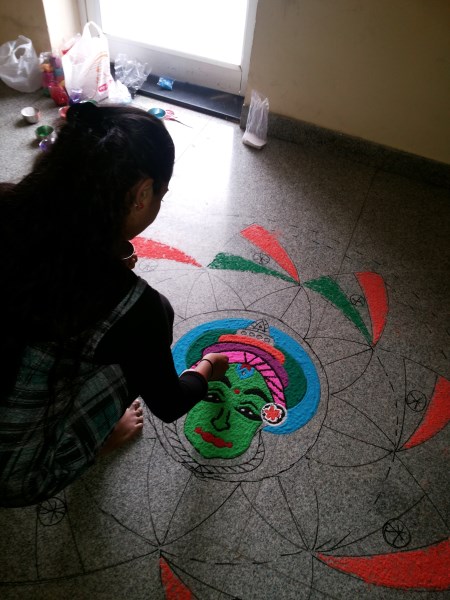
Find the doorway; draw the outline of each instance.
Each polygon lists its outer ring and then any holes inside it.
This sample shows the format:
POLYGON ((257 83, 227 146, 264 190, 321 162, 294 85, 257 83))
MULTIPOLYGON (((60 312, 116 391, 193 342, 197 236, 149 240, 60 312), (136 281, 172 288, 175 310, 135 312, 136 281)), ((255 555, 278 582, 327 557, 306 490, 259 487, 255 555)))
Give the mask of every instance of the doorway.
POLYGON ((124 53, 150 65, 152 74, 163 75, 176 80, 244 96, 247 83, 249 62, 256 16, 257 0, 156 0, 81 0, 80 5, 82 19, 95 21, 102 29, 108 38, 111 60, 119 53, 124 53))

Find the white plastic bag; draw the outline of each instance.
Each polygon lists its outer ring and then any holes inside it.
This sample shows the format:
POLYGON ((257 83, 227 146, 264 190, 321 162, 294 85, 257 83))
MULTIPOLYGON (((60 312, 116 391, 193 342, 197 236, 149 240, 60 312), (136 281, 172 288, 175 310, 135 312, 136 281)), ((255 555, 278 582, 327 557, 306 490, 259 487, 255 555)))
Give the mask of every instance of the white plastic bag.
POLYGON ((269 113, 269 102, 267 98, 263 98, 254 90, 252 90, 251 97, 251 101, 247 120, 246 129, 242 139, 243 143, 255 148, 260 149, 267 143, 268 117, 269 113))
POLYGON ((109 91, 109 95, 108 99, 104 100, 103 103, 108 105, 113 104, 128 104, 132 102, 132 98, 130 93, 127 88, 124 84, 117 80, 113 81, 113 85, 110 86, 109 91))
POLYGON ((39 60, 32 43, 30 39, 21 35, 14 41, 8 41, 0 46, 0 78, 5 84, 14 89, 21 92, 33 92, 39 89, 42 84, 42 77, 39 65, 39 60))
POLYGON ((146 80, 151 71, 151 67, 149 67, 148 63, 142 63, 135 59, 130 58, 125 54, 121 53, 116 56, 114 65, 116 81, 123 83, 127 88, 131 96, 134 98, 137 92, 146 80))
POLYGON ((65 86, 70 97, 73 91, 84 100, 90 100, 101 101, 109 96, 109 89, 114 84, 110 69, 110 59, 108 43, 107 39, 98 25, 91 21, 86 24, 81 35, 62 57, 62 63, 65 79, 65 86), (92 35, 91 27, 96 30, 97 35, 92 35))

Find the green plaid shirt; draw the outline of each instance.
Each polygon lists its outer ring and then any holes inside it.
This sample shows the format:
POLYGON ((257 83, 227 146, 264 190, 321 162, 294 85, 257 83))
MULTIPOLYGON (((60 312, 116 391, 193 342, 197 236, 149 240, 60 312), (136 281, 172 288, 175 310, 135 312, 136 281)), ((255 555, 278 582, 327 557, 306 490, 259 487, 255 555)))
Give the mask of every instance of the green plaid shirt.
POLYGON ((77 338, 71 339, 62 350, 52 343, 32 344, 25 349, 15 386, 8 398, 0 404, 0 506, 21 506, 34 504, 54 495, 82 474, 95 460, 99 450, 130 402, 126 382, 121 368, 118 364, 106 365, 96 364, 93 359, 95 351, 101 339, 117 320, 127 312, 141 296, 147 285, 142 279, 137 279, 137 283, 111 313, 103 320, 77 338))

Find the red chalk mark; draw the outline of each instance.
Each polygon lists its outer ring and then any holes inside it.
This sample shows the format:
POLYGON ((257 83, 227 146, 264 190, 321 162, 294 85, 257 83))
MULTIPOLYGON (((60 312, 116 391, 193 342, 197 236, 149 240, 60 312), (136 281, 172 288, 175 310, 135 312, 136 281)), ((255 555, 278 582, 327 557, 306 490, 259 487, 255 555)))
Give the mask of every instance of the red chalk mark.
POLYGON ((300 279, 297 270, 287 253, 274 235, 261 226, 254 224, 241 231, 241 235, 266 253, 294 279, 299 283, 300 279))
POLYGON ((418 428, 404 445, 403 448, 408 449, 420 444, 432 437, 439 431, 444 428, 450 419, 450 381, 442 377, 437 380, 435 388, 426 413, 418 428))
POLYGON ((363 557, 336 557, 325 555, 320 553, 315 556, 332 568, 358 577, 368 583, 392 588, 411 589, 447 590, 450 586, 450 541, 446 540, 423 549, 363 557))
POLYGON ((356 274, 359 283, 365 295, 372 324, 372 343, 375 345, 380 338, 385 326, 388 312, 388 305, 386 287, 383 279, 379 274, 371 272, 361 272, 356 274))
POLYGON ((198 267, 202 267, 195 259, 179 250, 166 244, 142 237, 137 237, 132 240, 137 255, 142 258, 165 259, 193 265, 198 267))
POLYGON ((166 600, 194 600, 194 597, 192 593, 178 577, 174 574, 169 565, 163 558, 160 558, 159 565, 160 563, 160 568, 162 584, 165 592, 165 596, 166 600))
POLYGON ((200 435, 204 441, 212 444, 216 447, 221 448, 225 447, 232 448, 233 444, 232 442, 228 442, 216 436, 211 433, 203 431, 201 427, 196 427, 194 431, 200 435))

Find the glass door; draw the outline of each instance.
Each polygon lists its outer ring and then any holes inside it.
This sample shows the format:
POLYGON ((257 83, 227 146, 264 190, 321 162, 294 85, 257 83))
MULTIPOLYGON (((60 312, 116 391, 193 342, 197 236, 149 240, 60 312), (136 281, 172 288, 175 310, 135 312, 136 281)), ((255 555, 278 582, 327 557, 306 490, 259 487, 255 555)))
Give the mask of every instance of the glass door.
POLYGON ((174 79, 236 94, 244 95, 247 82, 249 62, 258 0, 79 0, 82 21, 94 20, 102 29, 108 38, 112 62, 118 53, 124 53, 150 65, 154 75, 163 75, 174 79))

